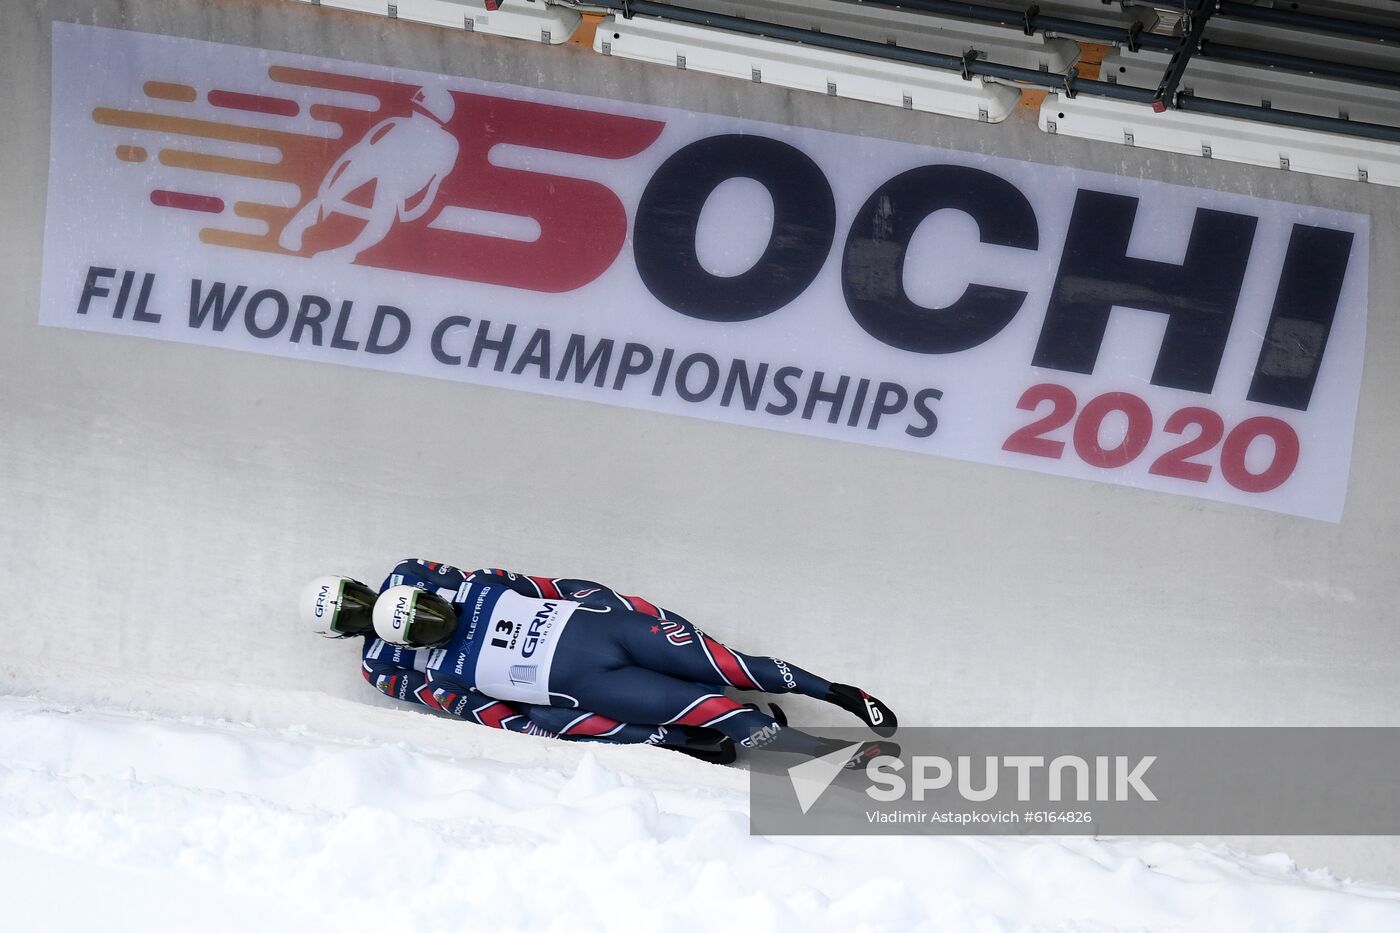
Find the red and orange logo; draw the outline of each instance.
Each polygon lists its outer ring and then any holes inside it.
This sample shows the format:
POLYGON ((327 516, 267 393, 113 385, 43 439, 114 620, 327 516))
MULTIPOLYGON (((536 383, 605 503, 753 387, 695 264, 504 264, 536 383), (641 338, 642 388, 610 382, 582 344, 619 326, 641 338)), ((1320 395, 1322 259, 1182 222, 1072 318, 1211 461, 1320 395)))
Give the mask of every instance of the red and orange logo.
MULTIPOLYGON (((100 125, 188 138, 187 145, 160 148, 155 158, 189 183, 152 189, 148 199, 158 208, 212 215, 198 236, 205 244, 335 261, 545 292, 569 292, 595 279, 614 262, 625 242, 628 224, 625 208, 612 190, 594 181, 497 166, 488 159, 493 147, 503 144, 612 160, 634 157, 655 142, 665 125, 658 121, 447 89, 435 84, 413 85, 307 69, 271 66, 267 76, 276 86, 358 94, 377 102, 372 110, 322 102, 309 104, 305 116, 340 129, 332 137, 293 131, 304 106, 290 97, 148 80, 142 89, 149 99, 195 107, 201 98, 229 121, 102 107, 92 110, 92 119, 100 125), (295 207, 239 199, 230 204, 220 194, 220 175, 293 184, 301 195, 295 207), (453 211, 486 212, 534 221, 539 235, 515 239, 453 229, 453 211), (245 144, 273 151, 278 157, 268 161, 200 151, 199 141, 245 144), (216 220, 230 215, 266 225, 263 233, 234 230, 216 220), (286 130, 236 123, 239 112, 287 122, 286 130)), ((123 143, 115 148, 117 159, 138 164, 151 158, 145 147, 123 143)))

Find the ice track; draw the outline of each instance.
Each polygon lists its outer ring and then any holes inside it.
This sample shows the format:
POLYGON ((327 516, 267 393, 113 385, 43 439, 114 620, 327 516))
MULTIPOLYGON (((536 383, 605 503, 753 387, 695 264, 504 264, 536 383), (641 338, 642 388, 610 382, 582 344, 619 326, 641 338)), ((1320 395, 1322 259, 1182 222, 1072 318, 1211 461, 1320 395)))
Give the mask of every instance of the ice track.
POLYGON ((973 931, 1392 931, 1400 928, 1400 891, 1339 881, 1322 872, 1300 872, 1282 855, 1260 858, 1163 842, 990 838, 758 838, 747 835, 746 775, 659 750, 575 745, 511 735, 400 710, 288 691, 280 698, 261 691, 244 706, 251 722, 238 723, 120 705, 72 706, 30 696, 0 696, 0 891, 9 930, 288 931, 395 929, 462 931, 884 930, 973 931))

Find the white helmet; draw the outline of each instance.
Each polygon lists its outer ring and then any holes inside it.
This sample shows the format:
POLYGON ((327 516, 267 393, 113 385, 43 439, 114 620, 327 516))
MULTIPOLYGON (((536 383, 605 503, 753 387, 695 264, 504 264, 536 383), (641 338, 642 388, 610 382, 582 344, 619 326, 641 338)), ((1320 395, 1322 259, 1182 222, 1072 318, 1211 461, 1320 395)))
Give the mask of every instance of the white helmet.
POLYGON ((411 101, 417 106, 431 115, 440 123, 445 124, 451 120, 455 112, 455 99, 450 91, 444 88, 428 86, 423 86, 412 96, 411 101))
POLYGON ((410 585, 397 585, 389 588, 381 594, 373 608, 373 625, 375 633, 386 642, 417 648, 439 646, 447 641, 456 630, 457 618, 451 603, 431 591, 410 585))
POLYGON ((300 603, 300 616, 312 632, 328 637, 340 638, 356 635, 365 635, 373 631, 372 611, 376 596, 375 591, 363 583, 345 576, 327 575, 312 580, 302 592, 300 603))

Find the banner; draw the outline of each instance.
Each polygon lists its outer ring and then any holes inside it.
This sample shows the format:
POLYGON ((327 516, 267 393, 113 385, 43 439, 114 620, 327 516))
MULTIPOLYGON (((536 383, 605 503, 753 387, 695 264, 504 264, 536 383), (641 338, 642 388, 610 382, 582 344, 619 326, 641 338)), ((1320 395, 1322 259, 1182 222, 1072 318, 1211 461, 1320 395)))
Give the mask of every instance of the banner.
POLYGON ((339 61, 55 22, 51 154, 41 323, 421 375, 780 430, 1212 499, 1338 522, 1343 511, 1364 347, 1369 222, 1361 215, 984 155, 339 61))

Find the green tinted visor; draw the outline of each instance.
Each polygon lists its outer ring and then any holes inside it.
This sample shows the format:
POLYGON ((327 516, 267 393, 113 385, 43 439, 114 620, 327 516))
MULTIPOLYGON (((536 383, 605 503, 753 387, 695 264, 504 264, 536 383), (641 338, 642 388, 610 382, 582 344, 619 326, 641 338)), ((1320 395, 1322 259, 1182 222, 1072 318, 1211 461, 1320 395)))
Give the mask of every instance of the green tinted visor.
POLYGON ((404 643, 412 648, 436 647, 445 643, 456 632, 457 618, 450 602, 434 593, 419 590, 415 595, 411 620, 404 630, 404 643))
POLYGON ((378 593, 358 581, 346 579, 342 581, 338 598, 333 602, 339 606, 330 623, 330 630, 340 636, 364 635, 373 631, 372 609, 378 593))

